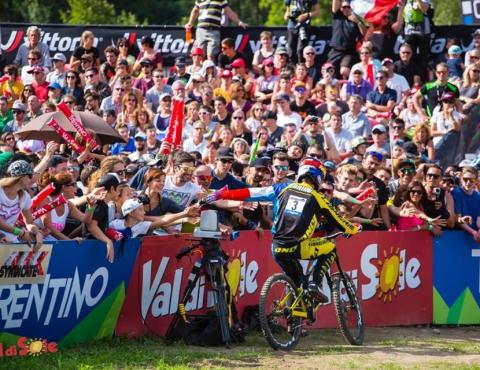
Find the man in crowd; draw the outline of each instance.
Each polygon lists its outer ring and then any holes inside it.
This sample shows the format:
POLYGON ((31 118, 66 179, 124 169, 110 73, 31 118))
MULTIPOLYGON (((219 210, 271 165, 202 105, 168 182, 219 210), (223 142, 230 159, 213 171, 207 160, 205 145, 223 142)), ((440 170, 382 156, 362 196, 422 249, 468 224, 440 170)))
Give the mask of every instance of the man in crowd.
POLYGON ((58 83, 62 87, 64 87, 66 83, 66 73, 65 69, 66 57, 63 53, 56 53, 52 58, 53 65, 53 69, 47 76, 46 80, 50 83, 58 83))
POLYGON ((357 95, 351 95, 348 100, 349 111, 342 115, 342 123, 343 127, 351 133, 352 137, 362 136, 368 138, 371 134, 371 127, 370 122, 367 116, 361 111, 362 105, 362 100, 361 96, 357 95))
POLYGON ((276 124, 280 127, 284 127, 285 123, 294 122, 299 130, 302 123, 302 119, 300 115, 296 112, 292 111, 290 107, 290 98, 287 94, 279 93, 273 100, 276 105, 277 109, 277 120, 276 124))
POLYGON ((382 62, 383 70, 387 72, 387 87, 388 87, 396 91, 397 97, 396 103, 399 104, 404 96, 410 91, 410 87, 405 77, 401 75, 394 72, 395 67, 392 59, 386 57, 382 62))
POLYGON ((156 113, 159 105, 160 99, 161 94, 168 94, 171 96, 173 93, 171 86, 164 84, 163 77, 163 72, 157 69, 153 69, 152 76, 154 84, 145 94, 145 98, 147 106, 151 111, 156 113))
POLYGON ((220 189, 227 185, 229 189, 238 189, 247 187, 248 185, 238 180, 230 173, 234 159, 233 153, 230 148, 222 148, 218 150, 217 158, 214 169, 212 173, 213 177, 210 189, 220 189))
POLYGON ((30 51, 35 49, 39 51, 41 56, 38 64, 47 68, 51 68, 52 64, 50 56, 49 49, 48 45, 43 42, 40 42, 41 33, 41 29, 36 26, 30 26, 26 32, 27 38, 27 42, 19 47, 17 54, 14 60, 14 63, 20 66, 24 66, 28 65, 28 56, 30 51))
POLYGON ((261 118, 261 122, 262 126, 268 130, 269 139, 268 137, 268 143, 274 146, 281 141, 284 129, 281 127, 277 126, 277 114, 272 111, 265 111, 261 118))
POLYGON ((381 70, 376 73, 375 79, 377 83, 377 88, 370 92, 367 97, 366 107, 368 108, 368 116, 376 117, 380 114, 386 114, 391 113, 396 103, 397 99, 397 95, 396 91, 388 87, 387 86, 387 79, 388 77, 386 71, 381 70))
POLYGON ((96 67, 90 67, 85 70, 84 76, 86 85, 85 86, 85 93, 92 92, 96 92, 102 100, 112 95, 112 90, 107 82, 101 81, 99 77, 98 70, 96 67))

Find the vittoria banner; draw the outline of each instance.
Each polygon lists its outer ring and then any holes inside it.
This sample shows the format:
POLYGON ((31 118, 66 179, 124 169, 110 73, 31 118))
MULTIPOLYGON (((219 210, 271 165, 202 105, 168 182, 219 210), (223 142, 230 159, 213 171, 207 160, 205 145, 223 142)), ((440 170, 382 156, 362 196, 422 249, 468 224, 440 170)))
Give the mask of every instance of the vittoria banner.
MULTIPOLYGON (((128 41, 132 54, 137 55, 140 45, 140 41, 143 36, 151 36, 155 43, 154 48, 160 51, 163 55, 167 65, 173 65, 174 58, 178 56, 188 56, 192 45, 185 42, 185 28, 170 26, 129 27, 121 26, 71 26, 47 24, 40 26, 42 30, 41 41, 49 46, 51 55, 57 52, 62 52, 69 58, 76 47, 79 46, 81 33, 86 29, 93 31, 95 35, 95 41, 94 45, 98 47, 102 58, 105 47, 115 44, 116 40, 121 37, 125 37, 128 41)), ((260 32, 267 30, 272 31, 274 47, 286 44, 286 27, 249 27, 246 31, 240 28, 232 27, 222 28, 222 38, 229 37, 235 39, 236 49, 244 53, 247 58, 251 58, 254 52, 260 48, 260 32)), ((435 27, 435 31, 431 36, 431 52, 438 55, 444 53, 447 39, 453 37, 459 38, 461 47, 465 50, 472 48, 472 41, 471 34, 475 28, 467 26, 435 27)), ((20 45, 26 42, 26 31, 29 25, 23 24, 4 23, 0 25, 1 48, 4 64, 13 61, 20 45)), ((309 42, 315 49, 320 63, 325 60, 328 52, 328 45, 331 35, 331 27, 314 27, 309 42)), ((397 54, 403 39, 399 36, 394 47, 397 54)))

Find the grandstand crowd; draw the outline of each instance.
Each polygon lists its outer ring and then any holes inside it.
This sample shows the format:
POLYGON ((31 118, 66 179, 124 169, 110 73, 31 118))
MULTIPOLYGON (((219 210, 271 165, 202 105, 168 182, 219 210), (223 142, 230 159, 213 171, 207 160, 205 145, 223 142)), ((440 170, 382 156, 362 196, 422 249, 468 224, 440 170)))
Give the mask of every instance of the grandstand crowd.
MULTIPOLYGON (((315 47, 305 46, 297 57, 289 45, 273 47, 272 34, 266 30, 260 34, 261 46, 250 59, 236 50, 232 38, 221 39, 215 47, 195 43, 188 58, 176 57, 174 66, 166 66, 151 37, 142 37, 140 54, 134 56, 125 37, 101 51, 94 46, 94 34, 87 30, 81 34, 81 43, 68 61, 63 53, 50 54, 48 46, 40 42, 40 28, 32 26, 27 29, 28 42, 20 47, 13 63, 5 66, 0 86, 0 237, 3 242, 39 243, 43 241, 95 238, 106 243, 108 260, 113 261, 113 241, 148 234, 159 235, 191 231, 199 216, 198 202, 213 190, 222 188, 267 187, 273 184, 294 181, 299 165, 306 156, 321 160, 329 172, 319 189, 344 217, 363 225, 364 230, 427 230, 436 236, 446 229, 462 229, 480 243, 480 199, 476 156, 479 144, 477 125, 480 100, 480 30, 473 32, 474 48, 464 53, 455 39, 450 39, 441 61, 422 53, 422 42, 403 43, 396 59, 390 38, 401 29, 401 17, 387 18, 384 23, 362 30, 363 40, 360 46, 352 45, 348 34, 333 33, 328 62, 318 66, 315 47), (100 116, 124 141, 92 149, 79 134, 75 139, 87 149, 80 154, 62 140, 48 141, 23 137, 18 132, 43 114, 56 111, 59 102, 64 102, 74 111, 84 111, 100 116), (182 148, 165 157, 160 152, 171 119, 174 100, 184 100, 182 148), (32 213, 32 197, 52 183, 55 188, 38 207, 51 202, 62 194, 67 201, 34 220, 32 213)), ((268 204, 218 200, 222 230, 270 230, 274 212, 268 204)), ((345 1, 334 13, 333 28, 339 30, 350 19, 345 1)), ((95 131, 88 131, 101 145, 102 140, 95 131)))

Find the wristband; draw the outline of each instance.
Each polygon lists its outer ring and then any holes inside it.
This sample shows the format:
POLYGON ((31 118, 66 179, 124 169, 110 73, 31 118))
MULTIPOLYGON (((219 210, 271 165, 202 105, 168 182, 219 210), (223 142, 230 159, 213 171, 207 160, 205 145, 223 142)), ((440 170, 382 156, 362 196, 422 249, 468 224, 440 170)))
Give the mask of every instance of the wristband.
POLYGON ((96 208, 95 206, 88 206, 87 204, 86 211, 89 212, 94 212, 96 208))
POLYGON ((365 219, 364 223, 368 225, 369 224, 371 224, 371 220, 369 219, 365 219))
POLYGON ((22 229, 18 228, 19 227, 14 227, 12 233, 14 234, 12 235, 19 236, 20 236, 22 232, 22 229))
POLYGON ((430 222, 428 225, 428 230, 431 231, 433 230, 433 226, 430 222))
POLYGON ((352 205, 353 204, 357 204, 358 203, 357 199, 353 198, 351 200, 352 205))

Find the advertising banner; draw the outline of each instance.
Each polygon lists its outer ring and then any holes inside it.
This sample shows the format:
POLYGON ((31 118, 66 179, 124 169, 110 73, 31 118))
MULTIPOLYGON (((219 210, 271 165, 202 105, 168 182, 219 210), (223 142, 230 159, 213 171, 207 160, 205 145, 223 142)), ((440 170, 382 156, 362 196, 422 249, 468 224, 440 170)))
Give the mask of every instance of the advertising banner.
MULTIPOLYGON (((363 232, 348 240, 338 239, 337 247, 342 269, 349 274, 357 288, 365 320, 366 326, 389 326, 431 323, 432 303, 432 238, 428 232, 416 232, 363 232)), ((337 323, 333 303, 330 302, 322 307, 317 314, 316 327, 336 327, 337 323)), ((324 291, 330 297, 330 291, 324 281, 324 291)))
MULTIPOLYGON (((116 331, 117 335, 137 336, 149 333, 163 336, 178 308, 178 304, 183 295, 187 280, 194 264, 199 258, 199 254, 177 261, 175 257, 184 247, 192 245, 193 241, 191 235, 184 234, 180 236, 152 237, 145 237, 133 272, 125 303, 120 315, 116 331)), ((222 241, 222 248, 229 256, 227 279, 240 317, 245 307, 257 305, 260 291, 264 282, 269 275, 280 270, 272 259, 270 250, 271 240, 270 233, 266 233, 260 238, 256 231, 242 231, 239 238, 234 241, 222 241)), ((192 299, 186 306, 187 311, 193 313, 205 312, 207 308, 212 306, 211 298, 208 294, 209 289, 205 276, 201 276, 192 294, 192 299)))
POLYGON ((445 233, 440 237, 434 239, 433 270, 434 285, 433 294, 433 323, 438 324, 480 324, 480 245, 474 241, 470 235, 461 231, 450 231, 445 233))
POLYGON ((43 283, 48 270, 52 249, 52 245, 44 245, 36 251, 31 248, 27 245, 9 244, 0 244, 0 285, 25 284, 43 283))
POLYGON ((0 285, 0 343, 6 346, 21 342, 20 338, 40 338, 49 342, 55 341, 60 346, 112 336, 119 313, 124 301, 131 273, 140 244, 140 239, 132 239, 123 244, 115 243, 115 260, 112 264, 107 261, 105 244, 94 240, 86 240, 80 243, 73 241, 61 241, 45 247, 51 254, 48 270, 44 270, 45 276, 41 283, 29 283, 18 280, 15 284, 0 285))
MULTIPOLYGON (((119 26, 72 26, 48 24, 40 26, 42 30, 41 42, 45 43, 49 46, 51 55, 57 52, 62 52, 67 56, 68 60, 76 47, 79 46, 81 33, 86 29, 93 31, 95 35, 95 45, 99 48, 101 58, 104 58, 103 51, 108 45, 114 45, 118 38, 124 37, 128 40, 133 56, 138 53, 141 38, 148 35, 154 39, 154 48, 162 53, 167 67, 172 65, 176 56, 188 56, 193 44, 185 42, 185 28, 173 26, 141 26, 137 27, 119 26)), ((246 31, 240 28, 232 27, 224 27, 220 38, 230 37, 235 40, 236 49, 242 52, 248 59, 252 58, 254 52, 260 48, 259 33, 266 29, 272 32, 274 47, 287 44, 286 27, 249 27, 246 31)), ((465 50, 472 49, 472 41, 471 34, 475 28, 467 26, 441 26, 434 29, 430 46, 432 54, 440 55, 444 53, 447 39, 453 37, 459 38, 461 47, 465 50)), ((29 24, 1 23, 1 48, 4 63, 9 63, 13 61, 20 45, 26 41, 26 31, 29 24)), ((329 41, 331 37, 331 27, 313 27, 309 42, 315 49, 319 63, 323 63, 327 57, 329 41)), ((399 46, 404 42, 400 35, 396 42, 394 51, 398 54, 399 46)))

